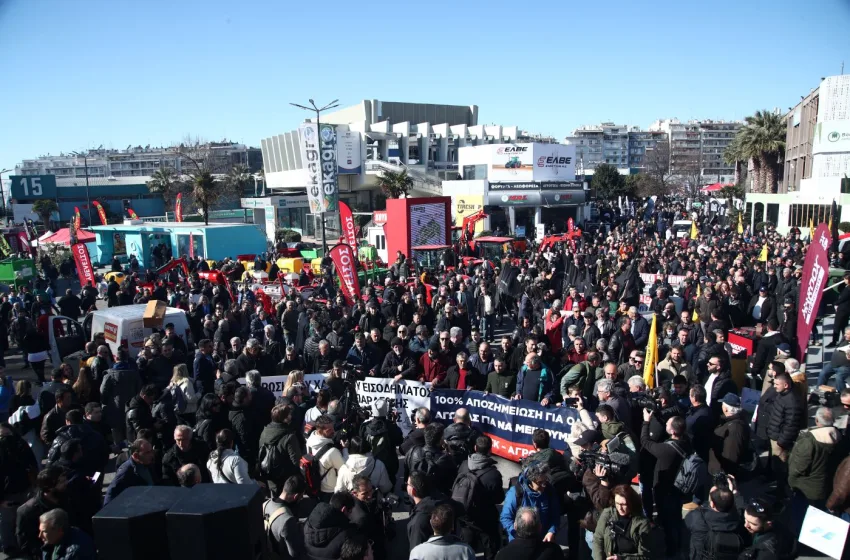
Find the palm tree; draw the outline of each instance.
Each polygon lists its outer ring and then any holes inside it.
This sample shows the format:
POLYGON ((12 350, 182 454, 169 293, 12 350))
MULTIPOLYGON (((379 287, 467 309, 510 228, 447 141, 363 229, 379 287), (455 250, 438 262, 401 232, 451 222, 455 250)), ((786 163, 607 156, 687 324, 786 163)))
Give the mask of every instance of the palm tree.
POLYGON ((225 180, 229 189, 241 195, 255 181, 247 166, 239 164, 231 168, 226 177, 225 180))
POLYGON ((760 110, 753 115, 745 119, 746 125, 739 130, 734 142, 737 157, 745 157, 753 164, 753 173, 752 192, 777 192, 776 179, 784 156, 786 129, 786 124, 780 115, 766 110, 760 110))
POLYGON ((205 225, 209 225, 209 212, 211 207, 218 201, 222 194, 221 184, 213 175, 212 173, 206 170, 199 169, 190 173, 189 186, 191 193, 195 203, 203 217, 205 225))
POLYGON ((32 206, 32 212, 39 216, 44 224, 46 229, 50 229, 50 217, 54 212, 58 212, 59 208, 55 200, 49 199, 39 199, 34 202, 32 206))
POLYGON ((406 169, 398 173, 386 170, 383 170, 381 175, 378 180, 378 184, 381 189, 388 198, 400 198, 407 195, 413 185, 413 180, 408 174, 406 169))
POLYGON ((179 185, 180 181, 175 170, 169 167, 161 167, 152 174, 151 179, 146 183, 150 193, 161 194, 166 205, 170 204, 172 200, 180 190, 179 185))
POLYGON ((726 163, 734 166, 734 182, 736 185, 740 182, 742 174, 741 169, 744 163, 749 159, 744 153, 740 143, 739 135, 736 135, 730 144, 725 149, 723 154, 724 160, 726 163))

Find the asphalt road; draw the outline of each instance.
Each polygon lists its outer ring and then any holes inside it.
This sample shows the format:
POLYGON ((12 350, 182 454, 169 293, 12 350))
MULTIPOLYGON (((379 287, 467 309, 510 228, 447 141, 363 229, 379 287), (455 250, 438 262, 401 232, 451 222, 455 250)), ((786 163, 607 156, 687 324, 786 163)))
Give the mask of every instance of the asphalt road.
MULTIPOLYGON (((388 546, 388 559, 407 558, 409 551, 406 532, 409 507, 405 500, 401 500, 394 514, 396 522, 397 536, 388 546)), ((831 355, 832 349, 825 350, 820 346, 811 346, 807 357, 809 386, 814 386, 824 357, 828 360, 831 355)), ((31 369, 23 370, 21 357, 16 349, 12 349, 11 354, 6 356, 7 373, 15 379, 29 379, 35 382, 35 377, 31 369)), ((495 457, 506 490, 509 479, 519 474, 518 464, 508 460, 495 457)), ((770 493, 770 488, 762 483, 754 482, 742 485, 741 491, 746 499, 760 497, 770 493)), ((514 327, 512 322, 506 322, 502 328, 496 328, 496 336, 512 331, 514 327)), ((566 549, 566 532, 565 527, 558 534, 557 541, 566 549)), ((581 558, 590 558, 590 551, 580 539, 581 558)), ((400 495, 404 494, 405 484, 400 478, 396 482, 396 492, 400 495)), ((802 559, 819 558, 823 556, 808 550, 808 555, 798 557, 802 559)), ((831 334, 832 317, 826 319, 826 334, 831 334)), ((106 474, 104 488, 110 483, 114 475, 114 471, 106 474)), ((105 308, 105 302, 99 301, 98 308, 105 308)), ((10 557, 0 554, 0 560, 10 557)))

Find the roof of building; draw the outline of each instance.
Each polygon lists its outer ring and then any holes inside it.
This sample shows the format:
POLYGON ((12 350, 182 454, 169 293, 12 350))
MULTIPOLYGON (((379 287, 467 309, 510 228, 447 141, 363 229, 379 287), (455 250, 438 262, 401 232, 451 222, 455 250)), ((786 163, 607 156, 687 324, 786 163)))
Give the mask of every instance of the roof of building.
POLYGON ((220 228, 238 226, 253 226, 253 224, 233 223, 211 223, 207 225, 200 222, 143 222, 134 224, 127 223, 117 224, 112 224, 90 227, 89 229, 96 232, 123 230, 131 229, 138 230, 161 231, 167 229, 195 229, 220 228))
MULTIPOLYGON (((145 184, 152 178, 149 176, 109 177, 95 177, 89 176, 88 181, 89 186, 115 186, 138 185, 145 184)), ((56 178, 57 187, 83 187, 87 185, 85 177, 76 177, 72 178, 56 178)))

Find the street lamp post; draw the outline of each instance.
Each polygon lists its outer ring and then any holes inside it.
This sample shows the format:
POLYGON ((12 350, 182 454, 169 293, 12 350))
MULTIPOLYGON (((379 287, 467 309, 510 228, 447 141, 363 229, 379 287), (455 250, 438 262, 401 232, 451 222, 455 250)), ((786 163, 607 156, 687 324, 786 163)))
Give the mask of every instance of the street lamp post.
MULTIPOLYGON (((313 99, 309 99, 310 107, 294 103, 289 104, 293 106, 308 111, 315 112, 316 116, 317 131, 319 135, 319 142, 321 142, 320 121, 320 116, 322 112, 338 107, 338 98, 332 101, 323 107, 318 108, 313 99)), ((322 230, 322 241, 323 253, 327 255, 327 247, 325 227, 325 213, 324 211, 320 213, 322 230)), ((320 185, 323 181, 323 170, 320 162, 319 169, 319 179, 320 185)))
POLYGON ((75 156, 84 158, 84 163, 86 186, 87 211, 88 217, 88 224, 90 228, 92 225, 91 208, 89 177, 87 165, 87 154, 81 154, 78 152, 70 152, 70 154, 75 156))

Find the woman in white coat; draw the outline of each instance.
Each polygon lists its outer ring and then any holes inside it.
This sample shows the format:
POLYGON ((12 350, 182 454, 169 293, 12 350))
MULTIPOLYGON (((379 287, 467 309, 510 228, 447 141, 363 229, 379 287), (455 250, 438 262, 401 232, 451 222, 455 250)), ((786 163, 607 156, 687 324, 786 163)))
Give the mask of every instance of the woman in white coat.
POLYGON ((216 449, 211 453, 207 464, 207 468, 211 475, 213 483, 238 484, 256 484, 250 477, 248 465, 234 450, 233 435, 229 429, 222 429, 216 436, 216 449))
POLYGON ((199 401, 202 396, 200 392, 196 391, 193 380, 189 375, 188 367, 184 364, 179 364, 173 368, 173 375, 170 382, 169 387, 175 387, 181 391, 185 405, 185 409, 180 415, 186 424, 194 425, 199 401))
POLYGON ((336 480, 335 492, 342 491, 349 492, 353 491, 353 481, 356 476, 361 474, 369 477, 374 488, 380 491, 384 496, 393 490, 393 482, 389 477, 386 467, 382 461, 372 457, 368 443, 358 436, 354 436, 349 440, 348 447, 349 456, 339 471, 336 480))

